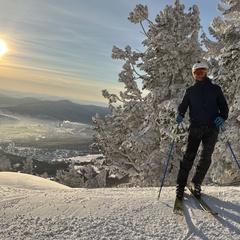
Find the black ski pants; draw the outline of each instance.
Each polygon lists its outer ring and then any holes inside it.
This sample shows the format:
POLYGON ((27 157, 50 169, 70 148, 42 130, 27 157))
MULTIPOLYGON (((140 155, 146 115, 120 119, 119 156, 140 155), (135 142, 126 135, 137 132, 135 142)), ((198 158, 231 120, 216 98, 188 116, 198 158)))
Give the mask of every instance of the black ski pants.
POLYGON ((210 127, 205 126, 203 127, 190 127, 189 132, 187 143, 187 147, 185 153, 181 162, 180 163, 180 167, 179 172, 177 178, 177 184, 185 187, 187 183, 189 173, 193 165, 200 144, 201 142, 203 146, 199 161, 196 168, 196 171, 192 179, 193 183, 201 185, 208 170, 210 166, 211 162, 211 157, 214 150, 215 144, 216 144, 219 132, 219 128, 214 126, 210 127))

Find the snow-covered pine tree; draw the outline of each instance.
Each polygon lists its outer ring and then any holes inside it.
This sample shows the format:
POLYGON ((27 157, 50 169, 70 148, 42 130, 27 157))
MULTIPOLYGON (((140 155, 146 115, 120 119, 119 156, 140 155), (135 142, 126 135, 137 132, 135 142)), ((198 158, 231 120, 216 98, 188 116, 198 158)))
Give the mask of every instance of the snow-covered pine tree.
MULTIPOLYGON (((188 13, 184 13, 184 6, 177 0, 176 0, 173 6, 167 6, 157 15, 154 23, 148 19, 148 10, 147 6, 137 5, 134 10, 129 16, 129 20, 135 24, 139 23, 142 27, 146 38, 142 43, 146 51, 140 52, 133 51, 129 45, 123 50, 113 46, 113 58, 124 60, 123 70, 119 75, 119 81, 125 84, 126 92, 120 92, 120 96, 108 93, 106 89, 103 92, 103 96, 108 99, 111 112, 113 112, 102 120, 97 114, 93 119, 97 133, 94 136, 94 142, 93 147, 99 148, 105 157, 104 164, 108 166, 109 173, 120 178, 128 176, 131 183, 141 186, 158 186, 160 182, 166 162, 172 138, 172 133, 176 126, 175 120, 177 105, 182 97, 186 86, 192 83, 191 67, 197 60, 201 59, 203 55, 203 51, 198 40, 198 32, 201 28, 198 8, 195 4, 188 13), (144 95, 140 92, 137 82, 141 79, 143 87, 146 91, 148 95, 144 95), (148 23, 148 31, 145 30, 143 23, 148 23)), ((172 161, 173 172, 166 180, 166 184, 171 184, 175 182, 176 174, 181 153, 181 145, 177 145, 172 161)), ((183 139, 186 124, 181 128, 183 139)))
MULTIPOLYGON (((235 154, 239 161, 240 155, 240 144, 239 146, 240 138, 240 0, 220 0, 220 3, 225 5, 218 4, 218 10, 222 13, 222 17, 214 18, 209 30, 210 34, 217 40, 210 40, 204 33, 202 36, 204 45, 207 49, 206 56, 211 58, 212 67, 212 74, 215 82, 221 86, 229 103, 230 111, 229 118, 226 124, 226 133, 231 144, 235 154)), ((212 181, 223 183, 240 181, 239 171, 232 157, 230 150, 229 150, 223 135, 219 134, 221 139, 217 144, 213 157, 213 162, 209 172, 209 176, 212 181)))
POLYGON ((34 167, 33 165, 33 161, 32 157, 27 157, 25 161, 23 163, 23 173, 32 174, 33 174, 34 167))
POLYGON ((57 181, 59 181, 59 183, 63 184, 70 187, 75 188, 84 187, 84 181, 83 177, 79 174, 75 168, 75 166, 73 162, 69 167, 69 171, 59 170, 57 170, 56 177, 57 181))
POLYGON ((104 165, 106 165, 110 175, 120 179, 126 176, 131 171, 133 175, 138 175, 139 170, 137 165, 135 163, 135 158, 131 158, 131 153, 125 151, 121 148, 122 144, 126 141, 131 133, 137 130, 139 126, 144 120, 144 114, 143 107, 144 103, 142 98, 142 94, 136 82, 135 69, 136 62, 142 54, 132 51, 130 46, 127 46, 124 51, 114 46, 113 49, 112 58, 117 59, 122 59, 126 61, 122 71, 119 75, 119 82, 124 82, 126 91, 120 93, 120 97, 114 94, 110 94, 106 89, 102 91, 104 97, 108 99, 109 103, 109 108, 112 114, 107 115, 103 120, 98 114, 92 119, 95 126, 94 130, 99 134, 94 134, 92 147, 100 150, 105 157, 104 165))
POLYGON ((8 158, 7 160, 7 157, 3 155, 4 156, 0 156, 0 171, 11 171, 12 169, 11 162, 8 158))

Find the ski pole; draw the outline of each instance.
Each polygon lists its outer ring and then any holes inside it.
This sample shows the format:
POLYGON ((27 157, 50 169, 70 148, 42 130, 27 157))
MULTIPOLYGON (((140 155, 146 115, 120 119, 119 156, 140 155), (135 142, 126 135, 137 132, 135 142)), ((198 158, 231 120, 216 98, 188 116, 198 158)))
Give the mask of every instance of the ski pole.
POLYGON ((179 125, 180 124, 178 124, 174 132, 174 134, 173 141, 172 141, 170 150, 167 161, 164 172, 163 178, 160 185, 159 193, 157 198, 158 198, 159 200, 160 196, 164 182, 166 174, 170 160, 172 153, 176 137, 179 125))
POLYGON ((233 151, 229 141, 228 140, 228 139, 224 131, 223 127, 221 127, 221 129, 227 142, 229 148, 235 161, 237 162, 235 163, 239 166, 238 167, 240 171, 240 165, 233 151))

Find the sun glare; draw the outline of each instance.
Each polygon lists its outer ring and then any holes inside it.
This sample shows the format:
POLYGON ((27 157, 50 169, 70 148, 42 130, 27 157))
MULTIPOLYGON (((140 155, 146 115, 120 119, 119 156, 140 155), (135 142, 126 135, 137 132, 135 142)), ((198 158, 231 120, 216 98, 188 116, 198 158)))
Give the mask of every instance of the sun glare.
POLYGON ((4 40, 0 39, 0 57, 4 55, 4 54, 8 52, 8 48, 7 45, 4 40))

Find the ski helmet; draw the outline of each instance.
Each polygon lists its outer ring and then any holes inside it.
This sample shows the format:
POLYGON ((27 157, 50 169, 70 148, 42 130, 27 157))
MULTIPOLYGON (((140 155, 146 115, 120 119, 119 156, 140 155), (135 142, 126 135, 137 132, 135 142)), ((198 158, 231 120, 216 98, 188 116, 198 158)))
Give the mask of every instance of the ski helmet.
POLYGON ((192 73, 194 77, 194 71, 198 69, 206 69, 208 72, 209 67, 207 63, 203 61, 198 61, 198 62, 194 64, 192 68, 192 73))

